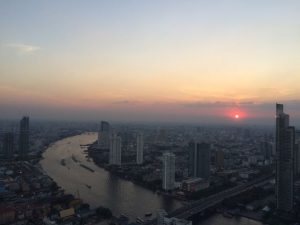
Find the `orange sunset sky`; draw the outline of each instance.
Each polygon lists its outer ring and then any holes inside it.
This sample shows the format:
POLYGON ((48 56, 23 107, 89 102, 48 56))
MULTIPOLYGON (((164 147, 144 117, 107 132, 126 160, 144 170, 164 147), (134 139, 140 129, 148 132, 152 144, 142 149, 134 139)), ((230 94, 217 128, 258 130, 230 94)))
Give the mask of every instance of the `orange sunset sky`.
POLYGON ((234 122, 235 114, 240 115, 238 120, 255 123, 273 121, 275 101, 286 104, 286 110, 296 120, 300 118, 300 1, 259 0, 247 1, 230 0, 226 1, 175 1, 139 1, 135 0, 121 1, 77 1, 57 0, 38 1, 34 0, 22 1, 0 1, 0 118, 17 118, 24 114, 28 114, 34 118, 59 119, 136 121, 224 122, 234 122))

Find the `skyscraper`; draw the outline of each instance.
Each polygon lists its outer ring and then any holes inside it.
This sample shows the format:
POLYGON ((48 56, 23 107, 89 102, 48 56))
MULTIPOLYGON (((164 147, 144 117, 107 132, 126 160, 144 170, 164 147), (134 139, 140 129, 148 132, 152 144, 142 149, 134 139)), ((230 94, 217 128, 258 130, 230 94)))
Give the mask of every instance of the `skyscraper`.
POLYGON ((222 150, 217 150, 216 153, 216 160, 215 158, 216 162, 216 167, 219 169, 223 169, 224 167, 224 151, 222 150))
POLYGON ((113 134, 110 139, 109 157, 109 164, 112 165, 121 165, 121 149, 122 145, 121 147, 121 137, 116 134, 113 134))
POLYGON ((189 145, 189 176, 194 177, 199 177, 205 179, 209 179, 210 175, 210 144, 206 143, 202 143, 190 142, 189 145))
POLYGON ((282 104, 276 104, 276 187, 277 209, 280 211, 289 212, 293 210, 293 200, 294 170, 294 157, 293 159, 295 140, 295 131, 294 127, 289 126, 289 115, 284 113, 282 104))
POLYGON ((143 135, 142 133, 138 133, 137 136, 137 151, 136 160, 137 164, 143 164, 143 152, 144 144, 143 135))
POLYGON ((294 160, 294 164, 295 172, 294 176, 299 177, 300 177, 300 132, 298 129, 295 133, 295 143, 294 160))
POLYGON ((163 160, 162 179, 162 188, 165 190, 173 190, 175 186, 175 155, 171 153, 164 153, 163 156, 163 160))
POLYGON ((272 155, 272 144, 269 142, 265 141, 261 141, 260 144, 260 150, 262 155, 265 161, 266 160, 270 160, 272 155))
POLYGON ((105 121, 101 121, 101 124, 100 129, 98 133, 98 146, 103 149, 109 149, 110 143, 110 125, 109 123, 105 121))
POLYGON ((12 158, 14 150, 14 134, 11 132, 6 132, 8 133, 4 133, 3 141, 3 145, 4 155, 5 157, 10 159, 11 158, 12 158))
POLYGON ((20 122, 20 126, 19 141, 19 153, 22 158, 25 158, 27 155, 29 151, 29 117, 23 117, 20 122))

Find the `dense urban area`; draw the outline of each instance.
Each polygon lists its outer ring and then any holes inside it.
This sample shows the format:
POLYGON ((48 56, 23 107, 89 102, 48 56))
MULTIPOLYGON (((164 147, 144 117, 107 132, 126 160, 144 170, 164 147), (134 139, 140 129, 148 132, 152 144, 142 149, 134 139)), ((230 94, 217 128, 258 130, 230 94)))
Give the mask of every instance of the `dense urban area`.
MULTIPOLYGON (((0 224, 115 224, 176 225, 197 224, 206 218, 217 213, 227 218, 243 217, 269 224, 297 224, 300 220, 298 213, 300 209, 300 131, 289 125, 288 115, 284 113, 282 105, 277 104, 277 117, 273 127, 253 126, 243 126, 238 123, 232 126, 205 126, 190 124, 155 124, 111 123, 104 121, 100 123, 88 122, 55 122, 37 121, 26 116, 19 121, 0 121, 1 134, 0 193, 0 224), (125 214, 117 215, 105 205, 91 206, 77 195, 64 190, 45 172, 40 163, 46 150, 55 142, 64 138, 82 134, 88 132, 98 133, 98 140, 82 147, 86 158, 112 174, 167 198, 173 198, 182 202, 182 206, 172 211, 160 209, 138 217, 132 222, 125 214)), ((78 162, 78 165, 93 173, 93 169, 78 162)), ((66 167, 65 159, 62 157, 58 166, 66 167)), ((135 204, 141 204, 142 199, 135 204)), ((73 161, 77 162, 76 156, 73 161)))

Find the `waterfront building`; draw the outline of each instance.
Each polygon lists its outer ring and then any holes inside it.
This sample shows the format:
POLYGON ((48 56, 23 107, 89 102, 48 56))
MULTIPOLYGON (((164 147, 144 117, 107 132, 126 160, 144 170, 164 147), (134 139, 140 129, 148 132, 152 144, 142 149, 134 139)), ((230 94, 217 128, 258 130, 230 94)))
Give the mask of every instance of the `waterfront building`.
POLYGON ((110 145, 110 124, 106 121, 101 121, 101 124, 100 129, 98 133, 98 144, 99 148, 104 149, 109 149, 110 145))
POLYGON ((171 153, 164 153, 163 156, 163 160, 162 179, 162 188, 165 190, 173 190, 175 186, 175 155, 171 153))
POLYGON ((295 134, 295 130, 293 126, 289 126, 289 115, 284 113, 283 106, 282 104, 276 104, 276 190, 277 208, 279 211, 290 212, 293 210, 294 190, 293 191, 294 183, 294 157, 295 134))
POLYGON ((29 117, 26 116, 22 118, 20 122, 20 126, 19 141, 19 154, 21 157, 22 158, 26 158, 27 155, 29 151, 29 117))
POLYGON ((142 133, 138 133, 137 136, 137 146, 136 163, 139 164, 143 164, 143 159, 144 143, 143 135, 142 133))
POLYGON ((109 155, 109 164, 112 165, 121 165, 121 151, 122 143, 121 137, 115 133, 111 136, 110 140, 109 155))
POLYGON ((5 134, 4 132, 3 141, 3 149, 4 157, 9 159, 12 158, 14 151, 14 133, 10 132, 6 132, 5 134))
POLYGON ((192 142, 190 143, 189 144, 189 176, 192 177, 197 177, 205 179, 209 179, 210 175, 210 144, 206 143, 202 143, 192 142))
POLYGON ((192 225, 192 221, 189 221, 184 219, 180 219, 173 217, 172 218, 164 217, 163 225, 192 225))
POLYGON ((164 218, 168 215, 166 211, 162 209, 158 209, 160 210, 157 210, 157 225, 164 225, 164 218))
POLYGON ((195 192, 208 188, 210 185, 208 181, 201 178, 191 178, 187 180, 184 180, 182 183, 182 190, 188 192, 195 192))
POLYGON ((158 210, 157 215, 157 225, 192 225, 192 221, 190 221, 183 219, 179 219, 174 217, 168 218, 165 210, 158 210))

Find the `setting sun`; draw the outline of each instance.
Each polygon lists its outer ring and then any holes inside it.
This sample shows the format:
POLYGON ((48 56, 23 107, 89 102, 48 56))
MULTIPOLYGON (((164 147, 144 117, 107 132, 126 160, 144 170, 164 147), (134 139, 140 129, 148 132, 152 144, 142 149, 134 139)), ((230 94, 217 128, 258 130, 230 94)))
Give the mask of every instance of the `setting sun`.
POLYGON ((235 117, 235 119, 239 119, 240 118, 239 114, 236 114, 235 117))

